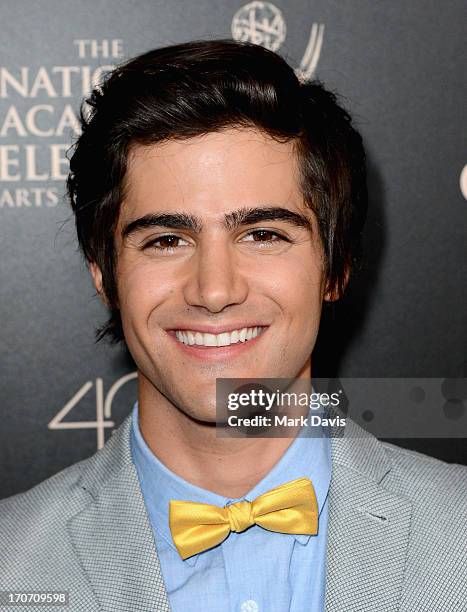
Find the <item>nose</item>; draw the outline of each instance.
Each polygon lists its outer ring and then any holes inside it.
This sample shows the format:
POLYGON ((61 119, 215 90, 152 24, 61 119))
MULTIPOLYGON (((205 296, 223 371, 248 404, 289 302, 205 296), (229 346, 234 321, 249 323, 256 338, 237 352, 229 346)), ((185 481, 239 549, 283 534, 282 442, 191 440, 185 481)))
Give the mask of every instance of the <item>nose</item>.
POLYGON ((248 294, 248 285, 247 280, 241 269, 240 263, 232 247, 220 238, 216 240, 211 240, 209 244, 200 245, 197 254, 192 260, 192 269, 184 289, 184 296, 187 304, 203 308, 212 313, 219 313, 229 306, 244 303, 248 294))

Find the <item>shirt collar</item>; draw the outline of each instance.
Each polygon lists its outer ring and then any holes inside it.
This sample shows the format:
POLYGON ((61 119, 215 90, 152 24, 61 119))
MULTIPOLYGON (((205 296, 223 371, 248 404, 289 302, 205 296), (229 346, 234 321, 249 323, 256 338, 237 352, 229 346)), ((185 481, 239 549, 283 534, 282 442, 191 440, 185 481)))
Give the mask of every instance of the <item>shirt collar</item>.
MULTIPOLYGON (((316 427, 304 426, 284 454, 263 479, 254 486, 243 498, 231 499, 202 488, 188 482, 168 469, 152 452, 141 434, 138 417, 138 402, 136 402, 132 413, 131 442, 132 458, 138 473, 144 500, 158 532, 174 550, 176 550, 170 531, 168 516, 169 500, 174 499, 212 504, 223 507, 233 502, 244 500, 252 501, 261 494, 288 481, 303 477, 310 478, 314 486, 320 515, 328 493, 331 476, 331 452, 329 439, 321 428, 317 431, 316 427)), ((303 534, 294 534, 295 539, 301 544, 306 544, 311 536, 303 534)), ((194 555, 184 561, 190 565, 194 565, 199 555, 194 555)))

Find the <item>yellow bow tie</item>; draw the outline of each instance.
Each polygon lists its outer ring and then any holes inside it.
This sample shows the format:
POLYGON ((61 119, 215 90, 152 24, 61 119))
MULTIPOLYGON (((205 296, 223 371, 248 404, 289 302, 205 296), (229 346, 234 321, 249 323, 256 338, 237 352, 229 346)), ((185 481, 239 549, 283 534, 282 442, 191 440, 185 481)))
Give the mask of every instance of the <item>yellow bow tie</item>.
POLYGON ((187 501, 171 500, 169 506, 169 523, 173 539, 180 556, 184 559, 215 546, 223 541, 231 531, 240 532, 255 524, 271 531, 294 534, 304 534, 315 535, 318 531, 318 506, 314 489, 311 480, 307 478, 300 478, 286 483, 259 496, 252 502, 244 501, 235 503, 223 508, 213 505, 187 501))

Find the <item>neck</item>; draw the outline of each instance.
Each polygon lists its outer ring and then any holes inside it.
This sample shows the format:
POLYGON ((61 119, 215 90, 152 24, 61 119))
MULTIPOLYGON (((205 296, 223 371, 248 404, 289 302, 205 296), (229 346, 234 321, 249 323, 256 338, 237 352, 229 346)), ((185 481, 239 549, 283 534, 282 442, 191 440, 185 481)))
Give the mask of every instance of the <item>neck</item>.
POLYGON ((139 427, 146 444, 158 459, 170 470, 190 483, 223 496, 231 498, 241 498, 258 483, 273 467, 281 458, 293 441, 295 437, 279 438, 221 438, 217 436, 215 424, 195 420, 176 407, 151 384, 140 372, 138 382, 139 427))

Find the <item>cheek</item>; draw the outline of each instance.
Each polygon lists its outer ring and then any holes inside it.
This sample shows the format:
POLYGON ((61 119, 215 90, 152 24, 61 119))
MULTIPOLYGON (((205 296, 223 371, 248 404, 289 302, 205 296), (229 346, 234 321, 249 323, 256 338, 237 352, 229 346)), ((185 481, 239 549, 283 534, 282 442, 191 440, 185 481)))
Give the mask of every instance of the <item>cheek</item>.
POLYGON ((122 268, 119 272, 118 281, 118 289, 122 319, 131 320, 137 323, 143 321, 147 321, 150 316, 152 311, 167 299, 174 291, 175 280, 171 280, 166 274, 161 274, 161 270, 154 270, 154 266, 148 265, 135 266, 122 268))
POLYGON ((308 317, 316 310, 320 311, 324 286, 323 263, 319 252, 313 249, 311 245, 307 245, 307 247, 287 256, 276 259, 272 258, 257 277, 261 279, 262 287, 284 310, 308 317))

